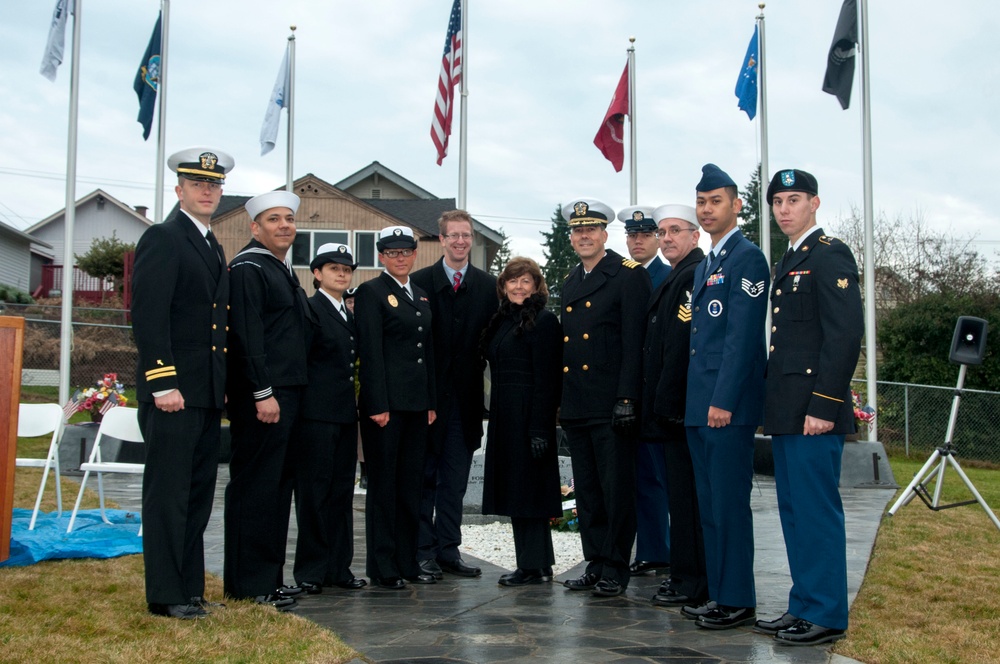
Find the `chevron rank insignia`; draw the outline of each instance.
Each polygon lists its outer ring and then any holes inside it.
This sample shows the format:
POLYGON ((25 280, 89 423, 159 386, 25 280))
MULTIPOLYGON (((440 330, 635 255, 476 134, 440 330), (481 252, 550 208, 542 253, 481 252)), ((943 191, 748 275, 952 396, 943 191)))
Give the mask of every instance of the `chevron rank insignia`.
POLYGON ((741 289, 751 297, 756 298, 764 292, 765 281, 760 281, 755 284, 748 279, 743 278, 741 284, 741 289))
POLYGON ((692 316, 691 295, 691 291, 684 291, 688 300, 684 303, 680 304, 678 309, 677 318, 683 322, 688 323, 691 321, 692 316))

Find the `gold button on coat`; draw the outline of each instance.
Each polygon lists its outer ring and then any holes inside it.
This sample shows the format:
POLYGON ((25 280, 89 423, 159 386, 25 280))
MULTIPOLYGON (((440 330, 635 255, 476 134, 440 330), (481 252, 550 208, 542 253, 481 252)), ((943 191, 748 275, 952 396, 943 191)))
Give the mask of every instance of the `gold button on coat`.
POLYGON ((572 306, 567 306, 566 309, 567 312, 572 312, 572 306))
POLYGON ((582 368, 584 371, 588 371, 589 370, 589 366, 585 364, 585 365, 582 366, 582 368))
POLYGON ((585 340, 589 340, 589 334, 585 333, 583 335, 583 339, 585 340))

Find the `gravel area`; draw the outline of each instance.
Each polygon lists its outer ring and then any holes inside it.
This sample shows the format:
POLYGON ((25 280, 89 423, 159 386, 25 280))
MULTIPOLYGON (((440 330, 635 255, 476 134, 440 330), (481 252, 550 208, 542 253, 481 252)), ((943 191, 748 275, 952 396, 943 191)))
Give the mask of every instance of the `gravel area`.
MULTIPOLYGON (((474 525, 462 524, 462 543, 460 549, 472 556, 512 571, 516 568, 516 562, 511 523, 496 522, 483 525, 474 525)), ((558 575, 570 569, 583 560, 579 533, 552 531, 553 546, 555 555, 554 573, 558 575)))

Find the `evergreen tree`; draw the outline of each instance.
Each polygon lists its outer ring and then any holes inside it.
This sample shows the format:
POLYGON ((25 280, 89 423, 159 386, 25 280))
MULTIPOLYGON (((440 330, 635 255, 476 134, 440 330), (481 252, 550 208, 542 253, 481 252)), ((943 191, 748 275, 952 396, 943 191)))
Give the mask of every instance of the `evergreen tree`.
MULTIPOLYGON (((739 227, 744 236, 756 245, 762 248, 761 242, 760 205, 761 199, 766 190, 762 191, 761 182, 761 164, 759 163, 745 189, 739 192, 744 204, 739 214, 739 227)), ((781 260, 788 246, 788 241, 775 220, 769 207, 768 214, 770 226, 770 244, 771 248, 770 261, 772 265, 781 260)))
POLYGON ((510 260, 512 256, 509 244, 509 237, 502 227, 497 231, 502 239, 501 245, 494 257, 488 269, 489 273, 496 277, 502 272, 504 268, 510 260))
POLYGON ((579 262, 579 258, 571 246, 568 223, 563 219, 561 212, 561 206, 557 206, 552 218, 552 226, 550 232, 540 231, 545 239, 543 253, 547 261, 542 270, 549 292, 549 307, 554 310, 558 310, 561 302, 561 290, 563 282, 573 267, 579 262))

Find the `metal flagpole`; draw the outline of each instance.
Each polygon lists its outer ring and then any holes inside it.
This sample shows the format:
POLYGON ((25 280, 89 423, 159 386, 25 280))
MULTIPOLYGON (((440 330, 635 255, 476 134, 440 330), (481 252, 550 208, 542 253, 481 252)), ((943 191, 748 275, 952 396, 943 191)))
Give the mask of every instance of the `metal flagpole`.
MULTIPOLYGON (((758 71, 759 78, 758 85, 760 97, 760 126, 761 158, 760 163, 761 175, 759 180, 760 188, 758 197, 759 207, 761 248, 767 261, 768 266, 772 264, 771 247, 770 209, 767 203, 765 194, 766 184, 769 180, 768 141, 767 108, 766 63, 765 53, 766 49, 764 10, 765 3, 759 3, 760 13, 757 17, 759 54, 758 71)), ((768 322, 768 331, 771 323, 768 322)))
POLYGON ((635 59, 634 36, 629 38, 630 46, 628 50, 628 62, 629 74, 628 78, 629 94, 630 153, 630 205, 637 205, 637 153, 636 112, 635 59))
POLYGON ((162 15, 161 28, 161 38, 159 80, 157 85, 158 99, 158 133, 154 209, 154 222, 159 223, 163 221, 164 189, 165 138, 166 130, 167 88, 166 83, 167 77, 169 18, 169 0, 161 0, 161 11, 162 15))
MULTIPOLYGON (((869 32, 867 6, 867 0, 859 0, 860 18, 860 38, 859 42, 861 61, 863 156, 864 228, 865 232, 864 249, 864 278, 866 318, 865 323, 865 340, 867 395, 868 404, 877 412, 877 378, 876 355, 874 240, 873 219, 872 164, 871 139, 870 86, 868 46, 868 36, 869 32)), ((878 417, 869 424, 869 440, 877 440, 878 417)))
POLYGON ((77 130, 79 87, 79 65, 81 30, 81 17, 83 0, 75 0, 73 15, 73 30, 67 151, 67 165, 65 199, 64 228, 60 349, 59 404, 65 404, 69 399, 72 340, 73 336, 72 323, 74 260, 75 189, 77 156, 77 130))
POLYGON ((293 188, 293 165, 294 143, 294 117, 295 61, 295 25, 290 25, 291 32, 288 38, 289 60, 289 82, 286 99, 288 112, 287 133, 286 182, 286 191, 291 192, 293 188))
POLYGON ((466 209, 467 187, 467 107, 468 89, 467 85, 468 69, 468 16, 466 0, 462 0, 461 7, 461 64, 462 72, 460 84, 460 120, 459 137, 460 141, 459 148, 459 175, 457 205, 458 209, 466 209))

